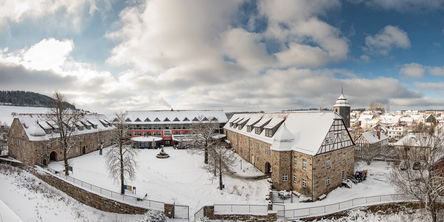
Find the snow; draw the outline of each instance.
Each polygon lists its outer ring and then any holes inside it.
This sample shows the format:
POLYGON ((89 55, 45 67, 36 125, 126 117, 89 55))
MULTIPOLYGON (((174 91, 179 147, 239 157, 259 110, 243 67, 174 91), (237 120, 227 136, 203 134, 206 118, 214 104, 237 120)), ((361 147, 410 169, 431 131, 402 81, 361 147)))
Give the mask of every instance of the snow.
POLYGON ((365 132, 361 135, 371 144, 377 143, 379 142, 388 139, 388 138, 384 133, 380 131, 380 138, 378 138, 377 133, 378 132, 372 131, 368 131, 366 132, 365 132))
MULTIPOLYGON (((62 192, 45 183, 31 174, 6 165, 0 165, 0 200, 24 222, 57 222, 61 221, 68 222, 95 221, 138 221, 143 215, 128 215, 118 214, 101 211, 83 204, 74 199, 62 192)), ((5 220, 3 210, 5 206, 0 206, 0 212, 5 222, 14 220, 5 220)))
POLYGON ((44 107, 35 107, 15 106, 8 106, 0 105, 0 123, 5 123, 9 126, 13 123, 13 118, 12 113, 18 113, 16 114, 23 113, 46 113, 51 109, 44 107))
POLYGON ((368 197, 373 196, 395 194, 397 193, 394 186, 390 183, 389 178, 391 166, 385 162, 379 161, 375 161, 368 165, 365 162, 361 161, 356 163, 355 167, 355 171, 362 170, 368 170, 368 174, 366 180, 360 183, 356 184, 351 183, 352 187, 350 188, 343 187, 339 187, 327 194, 327 196, 325 199, 313 202, 297 202, 301 200, 294 200, 294 203, 286 203, 286 209, 300 208, 309 207, 322 206, 361 197, 368 197))
MULTIPOLYGON (((146 192, 148 195, 147 199, 190 206, 190 212, 193 213, 205 205, 210 205, 215 203, 260 204, 266 204, 265 198, 269 191, 269 184, 266 179, 256 180, 251 180, 235 178, 228 176, 224 176, 223 180, 226 188, 222 191, 218 190, 218 178, 214 178, 204 167, 203 159, 203 152, 195 150, 178 150, 171 147, 165 147, 164 151, 171 156, 166 159, 159 159, 155 157, 159 150, 147 149, 140 149, 137 155, 137 167, 135 180, 130 181, 126 184, 137 187, 137 196, 144 196, 146 192)), ((105 161, 105 155, 100 156, 97 151, 82 156, 74 158, 70 160, 73 167, 73 177, 98 186, 119 192, 119 183, 113 180, 108 174, 105 161)), ((243 160, 242 166, 245 171, 242 175, 260 175, 260 172, 250 164, 243 160)), ((49 167, 60 171, 63 167, 63 162, 51 162, 49 167)), ((239 169, 237 163, 234 169, 239 169)), ((108 148, 103 151, 106 154, 108 148)))
POLYGON ((214 117, 219 123, 223 123, 227 122, 227 118, 225 113, 221 110, 156 110, 152 111, 127 111, 127 117, 132 121, 129 123, 136 124, 154 124, 152 123, 159 124, 169 124, 173 123, 178 124, 186 123, 188 124, 192 122, 196 118, 198 119, 206 117, 210 120, 214 117), (134 122, 138 117, 141 122, 134 122), (147 117, 150 121, 148 122, 144 122, 147 117), (170 121, 164 121, 167 117, 170 121), (154 121, 156 118, 160 120, 155 122, 154 121), (173 121, 177 118, 180 121, 173 121))
POLYGON ((377 213, 367 212, 357 209, 359 210, 350 210, 347 216, 339 218, 323 219, 317 220, 313 220, 313 222, 335 222, 339 221, 343 222, 347 222, 351 221, 356 222, 372 222, 376 221, 389 222, 403 222, 401 221, 417 222, 432 221, 425 213, 420 210, 406 210, 394 213, 384 214, 386 213, 377 213))
POLYGON ((147 136, 148 137, 142 136, 138 137, 132 137, 131 140, 137 142, 149 142, 158 141, 162 141, 163 139, 159 137, 147 136))
POLYGON ((11 222, 22 222, 22 220, 6 205, 1 199, 0 202, 0 221, 11 222))
MULTIPOLYGON (((41 127, 48 129, 49 124, 56 128, 57 125, 48 120, 48 114, 19 114, 15 116, 23 126, 28 137, 30 141, 45 141, 50 139, 59 137, 59 133, 46 133, 41 127)), ((97 124, 96 128, 90 127, 90 129, 84 128, 83 127, 80 131, 77 127, 73 134, 74 135, 85 134, 89 133, 93 133, 101 131, 108 131, 116 128, 114 126, 110 126, 105 121, 107 117, 102 114, 86 114, 81 117, 85 123, 92 122, 99 122, 101 121, 105 124, 97 124)), ((91 125, 92 124, 86 124, 91 125)))
MULTIPOLYGON (((264 113, 262 119, 254 125, 258 127, 265 124, 269 121, 274 123, 273 119, 278 119, 276 120, 284 119, 284 122, 272 137, 265 136, 265 129, 259 135, 255 133, 255 129, 248 133, 247 127, 243 127, 242 129, 236 128, 227 123, 224 127, 225 130, 228 130, 248 136, 270 144, 276 149, 278 149, 280 144, 272 144, 281 142, 277 136, 282 134, 281 131, 289 131, 283 134, 292 134, 292 142, 291 147, 282 147, 286 150, 293 150, 313 156, 317 154, 334 120, 342 118, 340 116, 332 112, 286 112, 284 113, 264 113), (287 129, 283 129, 282 125, 285 125, 287 129)), ((230 119, 243 118, 247 118, 251 115, 256 116, 259 114, 236 114, 230 119)))

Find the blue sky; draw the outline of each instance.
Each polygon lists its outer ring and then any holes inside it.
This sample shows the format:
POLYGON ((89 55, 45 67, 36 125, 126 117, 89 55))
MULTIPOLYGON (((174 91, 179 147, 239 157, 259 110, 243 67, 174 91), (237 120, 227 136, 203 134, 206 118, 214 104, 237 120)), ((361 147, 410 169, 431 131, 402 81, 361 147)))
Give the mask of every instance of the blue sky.
POLYGON ((0 18, 0 87, 4 89, 30 90, 50 95, 55 90, 59 90, 80 107, 98 111, 111 111, 129 109, 153 109, 174 108, 178 109, 275 110, 314 107, 328 107, 333 104, 342 86, 353 107, 365 107, 372 102, 388 104, 393 109, 444 109, 444 64, 442 51, 444 46, 444 1, 386 0, 284 0, 280 1, 258 0, 195 0, 188 2, 173 0, 130 0, 126 1, 108 0, 82 0, 71 2, 51 0, 36 0, 32 4, 22 1, 6 0, 0 18))

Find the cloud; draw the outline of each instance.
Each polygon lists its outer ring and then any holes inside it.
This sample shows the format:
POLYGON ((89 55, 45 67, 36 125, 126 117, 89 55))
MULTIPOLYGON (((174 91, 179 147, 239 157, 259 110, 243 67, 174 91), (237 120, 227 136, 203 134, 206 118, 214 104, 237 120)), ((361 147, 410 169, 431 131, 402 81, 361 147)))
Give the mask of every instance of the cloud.
POLYGON ((31 1, 15 0, 4 0, 0 9, 0 26, 10 23, 19 23, 26 19, 38 19, 50 15, 54 15, 62 11, 63 15, 62 20, 66 19, 70 21, 72 25, 80 25, 85 9, 90 16, 100 9, 110 9, 110 0, 82 0, 70 1, 48 0, 35 0, 31 1))
POLYGON ((363 3, 368 6, 375 7, 387 10, 395 10, 401 12, 421 12, 424 10, 439 10, 444 8, 444 1, 440 0, 349 0, 350 2, 355 3, 363 3))
POLYGON ((428 72, 433 75, 440 76, 444 76, 444 66, 431 66, 429 67, 428 68, 428 72))
POLYGON ((444 90, 444 82, 416 82, 415 85, 417 87, 426 90, 444 90))
POLYGON ((403 64, 399 72, 400 74, 408 77, 417 78, 422 78, 424 75, 425 69, 423 65, 415 63, 411 63, 407 64, 403 64))
POLYGON ((388 55, 392 49, 397 48, 405 49, 410 48, 411 45, 410 40, 406 32, 399 28, 394 26, 390 25, 386 26, 380 31, 376 34, 372 36, 367 36, 365 39, 365 45, 364 50, 368 53, 373 54, 388 55))

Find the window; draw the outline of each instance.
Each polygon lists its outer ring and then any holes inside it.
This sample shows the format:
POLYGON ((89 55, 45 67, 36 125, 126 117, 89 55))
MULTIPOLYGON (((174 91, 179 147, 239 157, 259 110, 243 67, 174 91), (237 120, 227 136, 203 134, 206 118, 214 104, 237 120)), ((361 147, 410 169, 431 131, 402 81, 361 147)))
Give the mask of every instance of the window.
POLYGON ((302 159, 302 169, 305 170, 306 170, 307 164, 307 163, 306 159, 302 159))
POLYGON ((282 177, 282 181, 288 181, 288 175, 287 174, 283 174, 282 177))
POLYGON ((327 168, 331 168, 331 160, 330 159, 326 159, 325 162, 325 167, 327 168))
POLYGON ((251 125, 247 125, 247 131, 250 132, 251 132, 253 127, 251 125))
POLYGON ((302 183, 302 187, 305 188, 307 186, 306 181, 304 178, 301 183, 302 183))
POLYGON ((296 175, 293 175, 293 183, 296 183, 297 181, 297 179, 296 175))
POLYGON ((297 163, 297 157, 295 156, 293 156, 293 165, 296 165, 297 163))
POLYGON ((261 134, 262 131, 261 128, 257 127, 255 129, 255 133, 257 134, 261 134))
POLYGON ((327 178, 325 181, 325 185, 328 186, 329 186, 331 181, 330 182, 330 178, 327 178))
POLYGON ((266 129, 265 131, 265 135, 268 137, 272 137, 273 135, 273 130, 271 129, 266 129))

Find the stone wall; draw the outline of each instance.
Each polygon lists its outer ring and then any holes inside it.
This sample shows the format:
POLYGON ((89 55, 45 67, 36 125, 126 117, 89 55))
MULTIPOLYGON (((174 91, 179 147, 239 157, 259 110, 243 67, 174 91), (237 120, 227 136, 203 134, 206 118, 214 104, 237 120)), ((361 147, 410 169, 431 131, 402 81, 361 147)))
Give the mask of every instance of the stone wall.
POLYGON ((251 222, 255 221, 272 222, 277 221, 277 214, 275 213, 270 213, 270 212, 266 215, 249 215, 243 214, 235 215, 237 214, 223 215, 218 215, 214 214, 214 206, 204 206, 204 216, 209 219, 212 220, 219 220, 240 221, 251 221, 251 222))
POLYGON ((100 210, 108 212, 124 214, 144 214, 149 210, 142 208, 133 206, 112 200, 105 198, 93 193, 91 193, 51 175, 43 173, 34 172, 33 174, 50 185, 58 189, 72 197, 82 203, 100 210))
POLYGON ((353 175, 354 173, 354 145, 349 147, 345 148, 322 154, 315 156, 313 160, 313 199, 317 199, 321 195, 327 193, 341 185, 343 180, 353 175))
POLYGON ((309 155, 302 153, 293 151, 291 155, 292 155, 292 161, 291 165, 292 171, 292 189, 300 193, 308 196, 312 196, 313 186, 313 157, 309 155), (302 166, 305 161, 305 168, 302 166))

